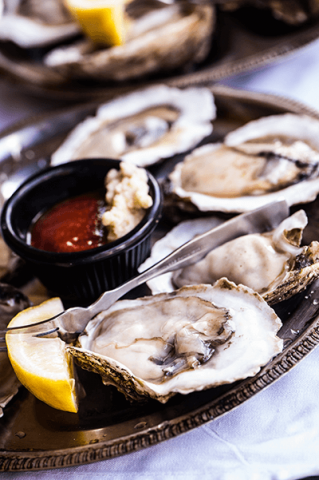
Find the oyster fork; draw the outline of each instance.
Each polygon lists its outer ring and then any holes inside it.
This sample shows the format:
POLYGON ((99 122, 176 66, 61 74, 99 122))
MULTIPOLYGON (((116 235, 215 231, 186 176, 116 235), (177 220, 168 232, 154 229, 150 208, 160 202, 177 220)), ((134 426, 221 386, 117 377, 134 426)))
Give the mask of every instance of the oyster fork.
MULTIPOLYGON (((10 327, 0 331, 0 334, 28 329, 28 333, 35 332, 36 336, 45 336, 55 333, 63 340, 68 343, 73 343, 85 329, 90 320, 102 311, 106 310, 120 298, 134 288, 159 275, 185 267, 200 260, 211 250, 237 237, 251 233, 261 233, 274 228, 289 215, 289 208, 285 200, 281 200, 266 205, 250 212, 239 215, 189 241, 143 272, 116 288, 102 294, 99 299, 87 308, 79 307, 73 307, 49 319, 21 327, 10 327), (41 332, 43 325, 48 325, 47 329, 41 332)), ((4 341, 4 336, 0 340, 4 341)))

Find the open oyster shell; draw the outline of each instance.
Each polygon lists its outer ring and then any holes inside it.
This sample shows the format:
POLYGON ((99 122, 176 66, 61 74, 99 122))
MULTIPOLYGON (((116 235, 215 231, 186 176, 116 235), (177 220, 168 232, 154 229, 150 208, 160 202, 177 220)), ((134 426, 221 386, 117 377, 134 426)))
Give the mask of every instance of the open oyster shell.
POLYGON ((180 89, 160 85, 126 95, 100 106, 95 117, 91 117, 83 121, 70 133, 65 141, 51 157, 51 165, 56 165, 67 161, 84 158, 95 158, 100 156, 121 159, 140 166, 145 166, 160 160, 188 150, 197 144, 212 131, 212 121, 215 117, 216 111, 213 94, 206 88, 194 88, 180 89))
POLYGON ((286 199, 289 206, 314 200, 319 190, 319 120, 308 116, 289 114, 265 117, 251 122, 228 134, 222 144, 209 144, 195 150, 177 165, 169 177, 169 192, 185 203, 191 203, 202 211, 245 212, 279 199, 286 199))
MULTIPOLYGON (((308 246, 301 247, 302 232, 307 224, 307 218, 304 211, 300 210, 283 221, 280 225, 270 232, 246 235, 231 241, 211 251, 203 260, 181 270, 163 275, 149 281, 148 285, 153 293, 173 291, 177 287, 207 283, 213 284, 219 278, 226 277, 231 281, 249 286, 255 290, 271 305, 289 298, 302 290, 319 276, 319 243, 315 241, 308 246)), ((208 219, 203 218, 181 223, 154 245, 150 258, 138 269, 143 271, 178 247, 198 234, 209 230, 217 219, 213 217, 208 219)))
POLYGON ((207 3, 195 3, 185 1, 167 5, 163 2, 159 10, 157 1, 157 8, 138 19, 134 20, 135 26, 129 40, 123 45, 106 48, 97 48, 89 40, 52 50, 44 59, 45 65, 57 71, 68 78, 90 78, 100 81, 119 81, 138 78, 151 73, 169 71, 203 61, 209 52, 215 19, 214 6, 207 3))
POLYGON ((0 14, 0 40, 11 41, 23 48, 28 48, 43 47, 60 42, 78 34, 80 30, 76 23, 72 20, 65 7, 62 0, 47 0, 43 1, 31 0, 4 0, 3 5, 3 15, 0 14))
POLYGON ((80 347, 68 347, 70 352, 82 367, 100 374, 104 383, 114 385, 130 399, 154 398, 164 403, 173 395, 177 393, 187 394, 255 375, 271 358, 282 350, 282 340, 275 336, 281 325, 280 319, 261 297, 248 288, 231 283, 226 279, 222 279, 213 286, 205 285, 185 287, 170 294, 164 294, 133 300, 119 301, 108 310, 100 314, 88 325, 86 335, 80 336, 80 347))

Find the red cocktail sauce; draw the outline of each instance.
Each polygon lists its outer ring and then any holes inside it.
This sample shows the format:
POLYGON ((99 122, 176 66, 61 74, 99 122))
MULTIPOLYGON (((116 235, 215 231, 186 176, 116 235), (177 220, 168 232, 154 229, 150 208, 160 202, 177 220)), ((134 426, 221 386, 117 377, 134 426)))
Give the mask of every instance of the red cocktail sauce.
POLYGON ((51 252, 77 252, 98 247, 106 243, 106 233, 101 223, 100 216, 101 211, 105 205, 103 198, 99 195, 93 193, 83 195, 68 199, 56 205, 42 215, 35 221, 30 230, 31 238, 31 245, 39 249, 51 252))

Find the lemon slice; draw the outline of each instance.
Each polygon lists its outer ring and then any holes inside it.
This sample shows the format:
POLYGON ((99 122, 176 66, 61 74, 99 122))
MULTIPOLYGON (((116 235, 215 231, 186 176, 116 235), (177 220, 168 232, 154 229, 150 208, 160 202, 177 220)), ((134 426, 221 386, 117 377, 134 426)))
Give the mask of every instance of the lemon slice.
POLYGON ((95 43, 106 44, 110 46, 121 45, 125 42, 125 34, 127 22, 125 16, 125 4, 129 0, 66 0, 66 5, 70 12, 81 27, 85 35, 91 38, 95 43))
MULTIPOLYGON (((75 381, 73 373, 73 365, 65 344, 60 338, 46 338, 36 337, 26 329, 6 334, 6 341, 9 359, 20 382, 35 396, 52 407, 61 410, 72 412, 77 412, 77 401, 75 389, 75 381)), ((21 312, 12 319, 8 326, 20 326, 41 321, 51 317, 64 310, 61 300, 57 298, 53 298, 35 307, 31 307, 21 312)))

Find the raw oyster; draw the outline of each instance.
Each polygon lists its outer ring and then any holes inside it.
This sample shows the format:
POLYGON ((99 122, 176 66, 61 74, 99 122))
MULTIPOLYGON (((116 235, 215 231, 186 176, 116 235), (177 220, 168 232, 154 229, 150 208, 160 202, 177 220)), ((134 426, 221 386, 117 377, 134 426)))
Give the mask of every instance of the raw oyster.
MULTIPOLYGON (((302 290, 319 276, 319 243, 315 241, 308 246, 300 247, 303 230, 307 224, 307 218, 304 211, 300 210, 283 221, 280 225, 270 232, 246 235, 231 241, 211 251, 203 260, 181 270, 158 277, 148 282, 148 285, 154 294, 160 291, 171 291, 177 286, 207 283, 211 284, 221 277, 226 277, 231 281, 248 286, 256 291, 270 304, 274 304, 280 301, 287 299, 302 290)), ((161 259, 163 250, 166 256, 183 242, 187 241, 197 234, 199 224, 202 229, 206 219, 201 219, 201 225, 198 219, 179 225, 153 247, 151 257, 138 269, 142 271, 161 259)), ((208 223, 206 230, 210 228, 208 223)))
POLYGON ((169 71, 201 62, 207 57, 211 43, 211 37, 215 20, 214 7, 207 2, 197 4, 189 1, 184 1, 168 5, 163 2, 148 2, 156 4, 156 8, 152 7, 147 14, 135 19, 130 35, 125 44, 108 48, 99 48, 88 40, 52 50, 44 59, 45 65, 57 71, 68 78, 91 78, 100 81, 110 80, 119 81, 142 77, 151 73, 169 71))
POLYGON ((65 8, 62 0, 48 0, 44 1, 30 0, 4 0, 2 18, 0 14, 0 40, 10 40, 23 48, 44 47, 62 41, 79 33, 79 28, 72 19, 65 8))
POLYGON ((90 117, 78 125, 69 135, 65 141, 51 157, 51 164, 56 165, 68 161, 82 158, 107 157, 121 159, 140 166, 146 166, 159 160, 189 150, 212 132, 212 121, 215 117, 216 112, 213 95, 208 88, 190 88, 183 90, 162 85, 152 87, 124 96, 100 106, 95 117, 90 117))
POLYGON ((209 144, 195 150, 177 165, 169 177, 169 192, 186 202, 190 202, 202 211, 245 212, 281 198, 286 199, 288 205, 312 201, 319 191, 319 120, 308 116, 292 114, 265 117, 251 122, 228 134, 222 144, 209 144))
POLYGON ((155 398, 164 404, 175 393, 185 394, 238 380, 256 374, 271 358, 282 350, 282 340, 275 336, 281 325, 281 321, 263 299, 251 290, 242 286, 237 286, 226 279, 222 279, 213 286, 205 285, 185 287, 170 294, 164 294, 133 300, 119 301, 108 310, 100 314, 88 325, 86 335, 80 336, 80 347, 69 347, 70 352, 82 367, 98 373, 102 376, 104 383, 114 385, 130 399, 139 399, 145 397, 155 398))
MULTIPOLYGON (((223 223, 223 219, 213 216, 202 218, 198 218, 191 220, 181 222, 153 245, 150 256, 139 266, 138 270, 140 273, 149 268, 153 265, 196 236, 206 232, 211 229, 223 223)), ((156 277, 148 281, 147 284, 153 294, 155 294, 173 291, 175 288, 172 282, 172 272, 169 272, 156 277)))
MULTIPOLYGON (((29 300, 25 295, 15 288, 9 285, 0 282, 0 329, 6 328, 10 320, 20 311, 30 306, 29 300)), ((0 417, 3 416, 3 409, 18 391, 20 384, 11 366, 11 364, 8 358, 7 352, 0 352, 0 417)))

